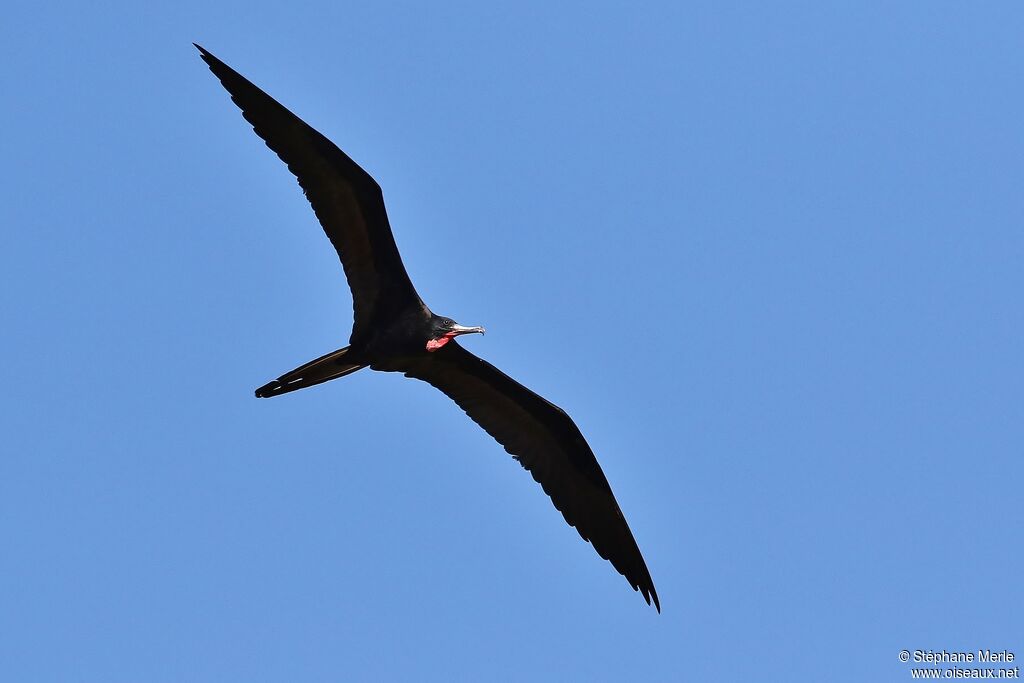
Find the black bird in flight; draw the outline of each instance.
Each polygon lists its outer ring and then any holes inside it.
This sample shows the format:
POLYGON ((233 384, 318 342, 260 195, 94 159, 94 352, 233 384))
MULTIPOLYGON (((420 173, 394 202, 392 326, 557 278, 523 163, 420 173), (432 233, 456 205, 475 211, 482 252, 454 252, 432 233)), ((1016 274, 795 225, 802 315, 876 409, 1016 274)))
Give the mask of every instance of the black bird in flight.
POLYGON ((354 373, 363 368, 394 372, 429 383, 447 395, 531 473, 569 524, 624 576, 660 613, 660 604, 648 568, 592 450, 571 418, 562 410, 457 344, 455 336, 485 331, 482 327, 461 326, 447 317, 436 315, 422 302, 406 272, 391 231, 381 190, 376 181, 333 143, 198 44, 203 59, 257 133, 293 172, 342 262, 353 297, 354 323, 348 346, 311 361, 255 390, 257 398, 273 397, 354 373))

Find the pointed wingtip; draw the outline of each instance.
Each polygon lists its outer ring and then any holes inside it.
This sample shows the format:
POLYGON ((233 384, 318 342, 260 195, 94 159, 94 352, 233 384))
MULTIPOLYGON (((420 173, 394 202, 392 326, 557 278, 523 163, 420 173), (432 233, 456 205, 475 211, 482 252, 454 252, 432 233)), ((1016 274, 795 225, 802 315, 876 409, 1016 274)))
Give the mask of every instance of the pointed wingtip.
POLYGON ((214 55, 198 43, 193 42, 194 47, 198 50, 203 61, 207 63, 210 68, 213 69, 215 65, 220 63, 220 60, 214 55))
POLYGON ((641 593, 648 605, 651 605, 653 599, 653 604, 660 615, 661 611, 660 602, 656 591, 652 585, 648 588, 642 588, 638 585, 635 589, 641 593))

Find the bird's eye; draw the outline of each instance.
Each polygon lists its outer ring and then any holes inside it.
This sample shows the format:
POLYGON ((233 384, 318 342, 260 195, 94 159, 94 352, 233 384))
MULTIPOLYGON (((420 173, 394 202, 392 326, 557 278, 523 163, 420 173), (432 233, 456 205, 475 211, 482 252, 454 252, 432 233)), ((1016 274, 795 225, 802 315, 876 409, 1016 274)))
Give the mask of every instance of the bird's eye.
POLYGON ((443 325, 447 327, 448 327, 452 326, 453 322, 453 321, 449 319, 445 319, 444 321, 443 319, 443 325))

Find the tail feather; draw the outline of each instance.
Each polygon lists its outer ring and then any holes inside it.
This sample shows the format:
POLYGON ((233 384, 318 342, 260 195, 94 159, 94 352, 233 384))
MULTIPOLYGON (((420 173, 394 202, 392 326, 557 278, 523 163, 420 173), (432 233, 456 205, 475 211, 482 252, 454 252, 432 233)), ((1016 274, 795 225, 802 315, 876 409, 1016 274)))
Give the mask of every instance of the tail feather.
POLYGON ((360 364, 346 363, 344 358, 350 347, 346 347, 332 352, 305 364, 258 388, 255 392, 256 397, 265 398, 276 396, 318 384, 355 372, 367 366, 360 364))

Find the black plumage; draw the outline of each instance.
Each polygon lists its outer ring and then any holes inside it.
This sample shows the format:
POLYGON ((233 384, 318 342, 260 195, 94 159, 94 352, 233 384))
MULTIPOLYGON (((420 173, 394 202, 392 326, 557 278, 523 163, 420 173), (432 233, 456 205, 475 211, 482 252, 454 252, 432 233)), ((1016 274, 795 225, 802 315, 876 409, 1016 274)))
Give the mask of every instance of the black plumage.
POLYGON ((365 367, 394 372, 429 383, 453 399, 476 423, 491 435, 530 472, 568 522, 660 612, 660 604, 649 571, 594 454, 573 421, 559 408, 460 346, 453 338, 463 334, 483 332, 483 328, 462 326, 431 311, 419 297, 406 272, 392 234, 379 185, 338 147, 206 50, 196 44, 204 60, 258 134, 295 175, 327 235, 339 254, 353 297, 354 323, 348 346, 314 360, 256 389, 257 397, 276 396, 350 374, 365 367))

